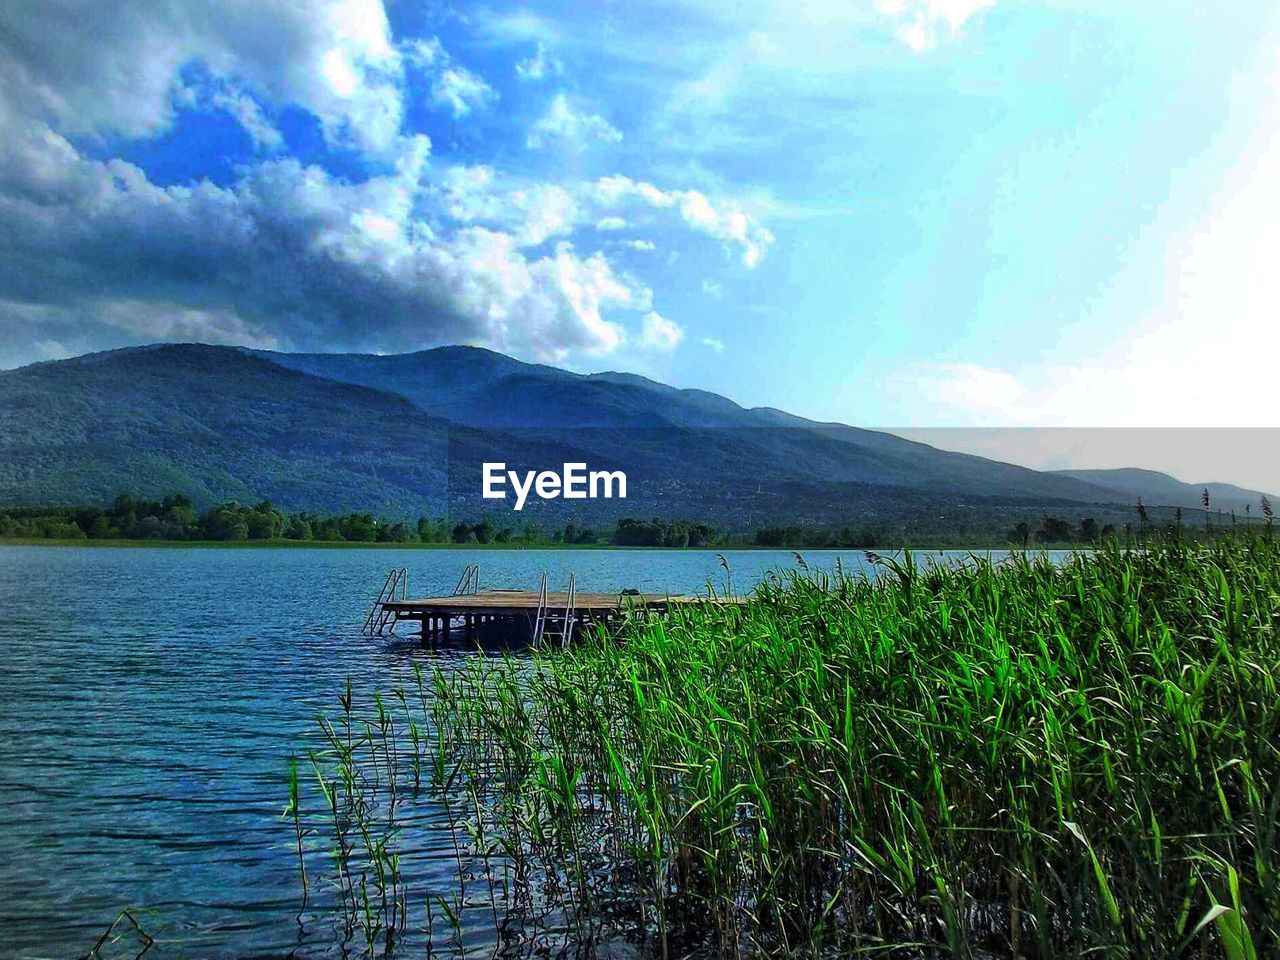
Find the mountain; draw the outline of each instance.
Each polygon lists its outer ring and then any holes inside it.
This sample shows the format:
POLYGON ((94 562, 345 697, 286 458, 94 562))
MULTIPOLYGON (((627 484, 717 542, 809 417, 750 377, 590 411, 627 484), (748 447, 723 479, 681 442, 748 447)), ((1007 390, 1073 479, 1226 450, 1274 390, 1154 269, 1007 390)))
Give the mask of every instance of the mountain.
POLYGON ((1148 504, 1175 505, 1203 510, 1202 496, 1206 489, 1209 493, 1211 510, 1244 515, 1247 507, 1256 515, 1264 493, 1225 483, 1185 483, 1165 473, 1137 468, 1116 468, 1112 469, 1064 470, 1053 471, 1057 475, 1080 480, 1119 492, 1135 503, 1139 499, 1148 504))
POLYGON ((423 409, 460 424, 502 428, 655 427, 678 426, 728 427, 752 425, 742 422, 743 409, 728 399, 704 391, 681 390, 633 375, 613 373, 582 375, 545 365, 527 363, 478 347, 451 346, 413 353, 387 356, 340 354, 290 354, 256 351, 256 355, 287 368, 350 384, 357 384, 398 393, 423 409))
POLYGON ((994 529, 1019 518, 1037 522, 1042 513, 1123 523, 1139 495, 1148 503, 1198 504, 1199 491, 1166 477, 1087 472, 1043 473, 848 426, 813 422, 772 409, 748 409, 706 391, 678 389, 627 373, 582 375, 465 346, 398 355, 287 354, 194 344, 168 344, 111 351, 0 372, 0 505, 105 502, 124 490, 144 497, 183 491, 201 507, 227 499, 269 499, 286 508, 329 512, 367 510, 389 516, 447 515, 468 519, 501 512, 507 523, 580 521, 604 524, 625 515, 700 520, 741 531, 779 523, 871 525, 879 529, 994 529), (513 518, 509 502, 481 500, 481 464, 494 460, 519 470, 555 468, 571 460, 628 473, 628 499, 607 501, 534 500, 513 518))
POLYGON ((481 348, 455 346, 393 356, 256 353, 279 365, 329 379, 397 392, 432 414, 455 423, 487 429, 533 431, 539 436, 555 436, 602 455, 617 449, 620 435, 651 450, 657 444, 672 459, 675 439, 682 441, 678 457, 689 467, 702 460, 709 472, 725 465, 761 475, 779 467, 788 477, 997 496, 1103 501, 1115 499, 1115 493, 1085 482, 962 454, 946 452, 888 434, 836 424, 822 424, 767 408, 748 409, 707 391, 679 389, 631 374, 607 373, 580 375, 549 366, 525 363, 481 348), (699 445, 686 442, 696 435, 699 445))
POLYGON ((124 349, 0 373, 0 502, 15 504, 102 502, 123 491, 154 495, 166 490, 184 492, 201 505, 228 499, 270 499, 299 506, 355 507, 372 503, 407 506, 406 487, 415 491, 414 500, 443 504, 447 481, 443 467, 449 427, 400 396, 302 375, 232 349, 194 344, 124 349), (412 455, 398 439, 408 430, 418 446, 436 455, 412 455))

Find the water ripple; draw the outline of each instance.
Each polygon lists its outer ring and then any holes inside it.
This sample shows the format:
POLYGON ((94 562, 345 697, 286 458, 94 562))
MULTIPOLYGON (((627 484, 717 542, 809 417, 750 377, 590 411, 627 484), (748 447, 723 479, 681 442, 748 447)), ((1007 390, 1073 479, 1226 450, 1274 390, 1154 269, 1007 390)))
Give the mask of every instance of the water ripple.
MULTIPOLYGON (((287 757, 320 745, 315 716, 332 709, 348 676, 359 697, 409 681, 414 662, 451 663, 464 653, 429 654, 413 644, 362 639, 357 629, 389 566, 408 566, 414 594, 449 593, 463 564, 480 562, 486 586, 533 586, 544 568, 558 585, 574 570, 582 590, 696 591, 711 583, 724 590, 724 572, 714 551, 478 551, 123 549, 0 547, 0 830, 0 956, 21 958, 82 956, 122 908, 131 908, 158 943, 150 957, 277 957, 322 952, 332 943, 329 929, 299 931, 292 827, 282 820, 287 757)), ((443 816, 427 808, 417 823, 408 857, 439 876, 414 877, 415 882, 450 879, 455 866, 443 816)), ((734 583, 753 584, 764 570, 791 565, 791 552, 751 552, 731 555, 734 583)), ((812 554, 809 561, 831 567, 834 554, 812 554)), ((857 566, 861 557, 845 556, 846 570, 857 566)))

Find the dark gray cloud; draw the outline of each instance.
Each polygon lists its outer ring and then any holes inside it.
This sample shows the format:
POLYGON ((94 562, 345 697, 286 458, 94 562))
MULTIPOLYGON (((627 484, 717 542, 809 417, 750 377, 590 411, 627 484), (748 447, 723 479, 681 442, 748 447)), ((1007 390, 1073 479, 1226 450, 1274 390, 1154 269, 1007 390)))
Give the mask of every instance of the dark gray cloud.
POLYGON ((0 261, 0 289, 10 302, 96 314, 110 326, 159 340, 199 334, 200 317, 208 317, 210 336, 225 340, 231 333, 288 348, 396 350, 444 340, 480 341, 542 356, 573 349, 611 349, 621 341, 622 330, 603 316, 608 308, 646 310, 650 295, 640 284, 616 273, 601 255, 579 256, 568 244, 531 258, 511 233, 474 225, 437 233, 418 211, 427 156, 425 141, 408 141, 395 171, 355 185, 338 181, 320 169, 287 158, 260 163, 229 189, 210 184, 160 188, 127 163, 86 159, 36 121, 29 121, 0 148, 0 233, 9 239, 7 256, 0 261))

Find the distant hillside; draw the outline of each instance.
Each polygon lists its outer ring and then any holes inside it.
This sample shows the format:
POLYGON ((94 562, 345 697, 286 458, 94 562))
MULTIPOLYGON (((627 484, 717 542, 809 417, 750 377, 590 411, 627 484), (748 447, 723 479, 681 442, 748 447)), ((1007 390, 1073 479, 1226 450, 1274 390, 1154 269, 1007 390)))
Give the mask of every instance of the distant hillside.
POLYGON ((638 427, 693 426, 730 427, 758 426, 742 417, 747 412, 728 399, 704 391, 680 390, 633 375, 609 373, 582 375, 545 365, 525 363, 482 348, 451 346, 407 354, 385 356, 340 354, 283 354, 259 350, 255 354, 282 366, 337 381, 374 387, 403 395, 421 408, 456 423, 485 427, 638 427))
POLYGON ((101 502, 124 490, 146 496, 181 491, 201 505, 227 499, 269 499, 295 507, 395 509, 423 503, 445 504, 447 426, 396 395, 306 376, 232 349, 207 346, 177 345, 122 350, 32 366, 0 374, 0 502, 15 504, 101 502), (412 445, 398 440, 407 433, 414 437, 412 445))
POLYGON ((103 503, 124 490, 143 497, 185 492, 200 507, 228 499, 269 499, 287 509, 329 512, 365 510, 393 517, 505 514, 507 522, 610 522, 626 515, 697 520, 739 530, 775 524, 857 524, 895 530, 995 528, 1048 514, 1124 523, 1139 495, 1152 506, 1188 485, 1147 483, 1137 476, 1043 473, 839 424, 820 424, 770 409, 748 409, 705 391, 680 390, 629 374, 579 375, 473 348, 451 347, 398 356, 290 355, 202 345, 161 345, 120 350, 0 372, 0 504, 103 503), (629 495, 626 501, 537 501, 513 517, 507 503, 480 500, 480 464, 496 459, 516 469, 548 468, 573 459, 628 472, 629 495))
POLYGON ((675 477, 735 470, 763 478, 774 472, 798 480, 853 483, 1001 497, 1035 497, 1089 501, 1116 500, 1115 493, 1091 484, 968 455, 947 452, 888 434, 836 424, 822 424, 766 408, 746 409, 723 397, 701 390, 682 390, 629 374, 609 373, 582 375, 543 365, 529 364, 480 348, 446 347, 394 356, 257 353, 282 366, 339 381, 397 392, 428 412, 451 422, 489 429, 519 429, 554 435, 602 455, 617 451, 620 438, 638 454, 659 449, 675 477))
POLYGON ((1165 473, 1137 468, 1118 468, 1114 469, 1070 470, 1052 471, 1058 475, 1098 485, 1121 493, 1134 502, 1140 498, 1147 504, 1171 505, 1203 509, 1202 496, 1205 489, 1209 491, 1211 510, 1244 514, 1247 507, 1257 515, 1263 492, 1250 490, 1226 483, 1184 483, 1165 473))

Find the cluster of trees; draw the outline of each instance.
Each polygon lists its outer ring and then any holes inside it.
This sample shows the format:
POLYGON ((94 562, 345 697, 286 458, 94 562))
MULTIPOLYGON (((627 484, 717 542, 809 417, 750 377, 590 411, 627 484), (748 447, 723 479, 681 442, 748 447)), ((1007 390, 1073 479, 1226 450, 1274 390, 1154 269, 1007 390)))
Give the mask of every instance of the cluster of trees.
POLYGON ((198 513, 189 497, 177 493, 160 500, 147 500, 122 494, 108 507, 58 507, 18 508, 0 512, 0 536, 32 538, 162 540, 188 541, 301 540, 377 542, 418 540, 423 529, 435 531, 441 525, 419 520, 418 526, 380 521, 367 512, 325 517, 305 512, 287 514, 267 501, 251 506, 232 501, 198 513))
POLYGON ((794 526, 760 528, 756 532, 753 543, 758 546, 781 548, 845 548, 864 549, 876 546, 884 546, 889 538, 875 530, 856 530, 847 526, 836 529, 813 529, 794 526))
POLYGON ((475 543, 517 543, 534 544, 557 543, 577 545, 598 543, 599 539, 594 529, 577 526, 571 522, 562 529, 556 530, 548 534, 535 524, 530 524, 517 531, 510 527, 497 528, 488 519, 478 523, 472 524, 461 522, 454 524, 446 538, 428 537, 425 532, 419 539, 423 542, 450 542, 458 544, 475 543))
MULTIPOLYGON (((1094 517, 1084 517, 1077 527, 1060 517, 1044 516, 1039 527, 1034 529, 1029 522, 1021 522, 1007 532, 1009 542, 1025 547, 1034 542, 1038 544, 1093 544, 1115 537, 1121 537, 1124 542, 1147 539, 1155 535, 1174 535, 1203 540, 1211 539, 1216 534, 1236 527, 1239 519, 1247 530, 1256 519, 1248 506, 1243 518, 1238 518, 1233 510, 1229 515, 1229 522, 1220 516, 1215 520, 1210 511, 1209 493, 1206 489, 1202 497, 1203 515, 1195 511, 1186 516, 1182 507, 1174 508, 1171 519, 1166 511, 1164 519, 1158 521, 1140 500, 1135 508, 1138 523, 1124 522, 1121 530, 1111 523, 1100 524, 1094 517)), ((1270 533, 1274 522, 1274 511, 1268 498, 1264 495, 1260 500, 1263 524, 1254 524, 1270 533)))
POLYGON ((1117 533, 1113 524, 1100 524, 1095 518, 1089 517, 1083 518, 1077 527, 1065 519, 1045 515, 1038 528, 1033 528, 1029 522, 1020 522, 1007 533, 1007 540, 1025 548, 1033 542, 1040 544, 1057 543, 1094 543, 1114 537, 1117 533))
POLYGON ((674 547, 708 547, 721 541, 717 532, 705 524, 682 521, 644 520, 625 518, 618 522, 612 543, 623 546, 674 547))
MULTIPOLYGON (((452 523, 444 519, 420 518, 415 522, 384 520, 367 513, 324 516, 309 512, 286 513, 268 501, 249 506, 232 500, 200 513, 188 497, 177 493, 155 501, 122 494, 108 507, 21 507, 0 511, 0 537, 40 539, 105 539, 233 542, 263 540, 376 543, 455 543, 592 544, 602 541, 596 530, 571 523, 549 532, 532 523, 519 528, 497 527, 490 521, 452 523)), ((704 545, 710 541, 709 528, 686 525, 660 525, 665 528, 678 526, 696 533, 662 538, 657 545, 704 545)), ((618 525, 630 531, 631 520, 618 525)))

